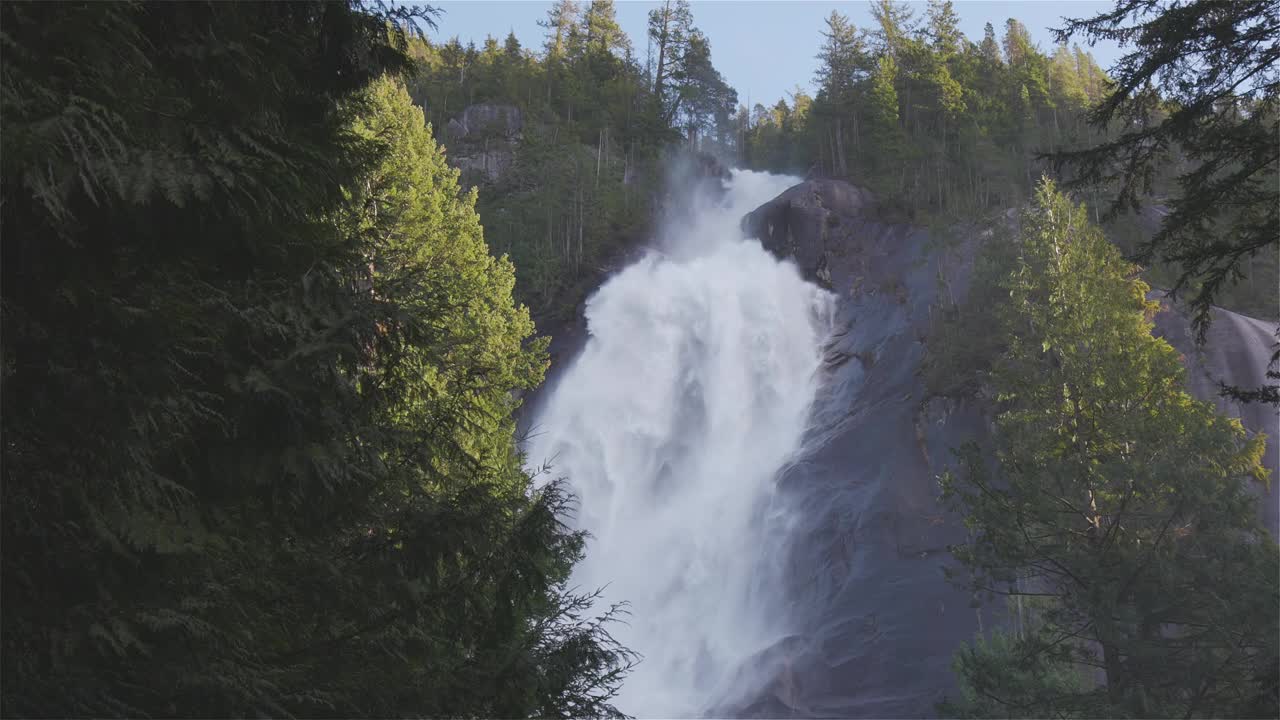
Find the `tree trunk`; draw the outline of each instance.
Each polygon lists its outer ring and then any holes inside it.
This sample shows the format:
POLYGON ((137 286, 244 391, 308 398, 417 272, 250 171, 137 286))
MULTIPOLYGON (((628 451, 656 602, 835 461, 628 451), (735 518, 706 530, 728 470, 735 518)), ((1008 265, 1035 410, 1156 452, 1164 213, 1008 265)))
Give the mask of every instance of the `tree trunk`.
POLYGON ((669 39, 669 26, 671 15, 670 0, 666 1, 662 9, 662 24, 658 42, 658 59, 656 71, 654 78, 654 95, 661 109, 663 102, 663 91, 667 44, 669 39))
POLYGON ((846 179, 848 178, 847 155, 845 149, 843 135, 843 125, 842 118, 837 116, 836 121, 836 134, 838 165, 840 176, 846 179))

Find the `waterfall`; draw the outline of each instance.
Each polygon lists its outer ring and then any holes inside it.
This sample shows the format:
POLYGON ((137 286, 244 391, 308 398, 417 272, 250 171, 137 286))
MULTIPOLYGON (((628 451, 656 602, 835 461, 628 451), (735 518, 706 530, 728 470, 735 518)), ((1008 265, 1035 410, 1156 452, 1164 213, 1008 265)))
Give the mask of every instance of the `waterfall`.
POLYGON ((565 477, 580 502, 570 525, 590 532, 585 558, 574 571, 573 583, 586 590, 605 587, 604 602, 630 602, 629 625, 614 627, 613 635, 644 658, 626 681, 617 703, 623 712, 642 717, 686 717, 709 713, 716 704, 730 700, 746 662, 787 634, 777 582, 771 582, 768 560, 781 544, 785 520, 771 503, 777 473, 799 447, 816 387, 821 345, 829 323, 830 294, 802 280, 793 264, 780 262, 738 230, 740 217, 795 183, 797 179, 736 170, 723 197, 701 202, 677 227, 668 227, 655 250, 602 285, 586 304, 589 339, 535 418, 526 450, 532 467, 550 461, 553 476, 565 477))

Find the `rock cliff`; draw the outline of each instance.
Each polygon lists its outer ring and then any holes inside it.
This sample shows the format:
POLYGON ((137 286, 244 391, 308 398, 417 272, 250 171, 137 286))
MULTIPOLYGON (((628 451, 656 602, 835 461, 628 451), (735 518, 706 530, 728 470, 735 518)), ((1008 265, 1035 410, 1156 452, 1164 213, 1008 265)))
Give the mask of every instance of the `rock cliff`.
MULTIPOLYGON (((963 539, 962 527, 938 505, 936 475, 950 463, 950 450, 987 433, 988 417, 978 404, 927 399, 918 373, 939 292, 958 299, 964 296, 975 243, 944 247, 921 229, 879 219, 871 193, 841 181, 810 179, 744 217, 743 229, 779 256, 794 258, 803 273, 830 288, 839 297, 834 329, 826 350, 825 376, 802 453, 780 477, 780 493, 800 518, 786 549, 792 620, 799 632, 758 658, 757 666, 772 668, 772 677, 753 704, 723 712, 761 717, 919 717, 932 715, 934 703, 953 686, 949 666, 954 650, 986 624, 999 621, 991 609, 976 609, 942 577, 949 544, 963 539)), ((1186 317, 1169 308, 1157 318, 1157 331, 1188 358, 1190 391, 1242 420, 1251 431, 1277 434, 1275 408, 1230 404, 1217 396, 1217 381, 1250 385, 1261 382, 1274 338, 1267 323, 1218 310, 1207 347, 1199 352, 1192 345, 1186 317)), ((1264 519, 1276 531, 1276 504, 1274 496, 1264 498, 1264 519)), ((1269 440, 1265 463, 1275 474, 1278 443, 1269 440)))

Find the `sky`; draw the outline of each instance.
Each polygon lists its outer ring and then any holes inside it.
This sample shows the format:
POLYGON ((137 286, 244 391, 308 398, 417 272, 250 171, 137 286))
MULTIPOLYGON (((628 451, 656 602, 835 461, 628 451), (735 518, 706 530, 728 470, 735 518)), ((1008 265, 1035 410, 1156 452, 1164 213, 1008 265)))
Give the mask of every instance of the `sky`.
MULTIPOLYGON (((795 91, 797 83, 812 95, 814 91, 812 80, 825 19, 834 8, 850 18, 859 28, 873 26, 868 2, 834 2, 818 0, 691 0, 694 22, 710 39, 713 63, 739 95, 739 102, 771 104, 795 91)), ((427 31, 432 39, 444 40, 456 35, 465 44, 472 40, 479 47, 487 34, 502 39, 512 30, 526 47, 541 48, 544 30, 536 22, 545 16, 550 3, 534 0, 435 0, 431 3, 442 10, 437 31, 427 31)), ((1042 50, 1053 48, 1053 40, 1049 28, 1060 26, 1062 17, 1087 17, 1115 7, 1111 0, 953 0, 963 33, 973 41, 981 40, 984 23, 991 22, 1002 35, 1004 21, 1012 16, 1025 24, 1042 50)), ((647 14, 657 3, 644 0, 617 0, 618 19, 641 59, 645 56, 647 14)), ((1116 45, 1098 45, 1088 49, 1105 70, 1122 54, 1116 45)), ((926 2, 908 2, 919 17, 924 15, 926 2)))

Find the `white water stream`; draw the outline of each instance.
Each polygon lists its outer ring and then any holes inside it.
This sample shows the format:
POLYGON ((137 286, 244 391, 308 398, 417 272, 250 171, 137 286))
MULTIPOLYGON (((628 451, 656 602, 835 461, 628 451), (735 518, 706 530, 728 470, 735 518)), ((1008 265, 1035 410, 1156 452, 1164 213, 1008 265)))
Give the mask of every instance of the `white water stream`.
POLYGON ((660 248, 606 282, 589 301, 586 313, 590 336, 583 351, 542 407, 526 450, 532 466, 551 461, 553 475, 567 477, 581 504, 570 524, 590 531, 585 560, 576 568, 573 583, 586 590, 606 586, 604 602, 630 601, 629 626, 613 627, 613 635, 644 658, 625 683, 616 705, 636 717, 685 717, 703 714, 734 694, 734 677, 745 660, 786 634, 776 604, 780 591, 762 560, 781 542, 781 523, 770 503, 778 471, 798 448, 814 393, 821 346, 829 320, 830 295, 803 281, 792 264, 779 262, 754 241, 741 238, 739 218, 798 181, 792 178, 736 170, 724 200, 702 203, 690 222, 664 233, 660 248))

